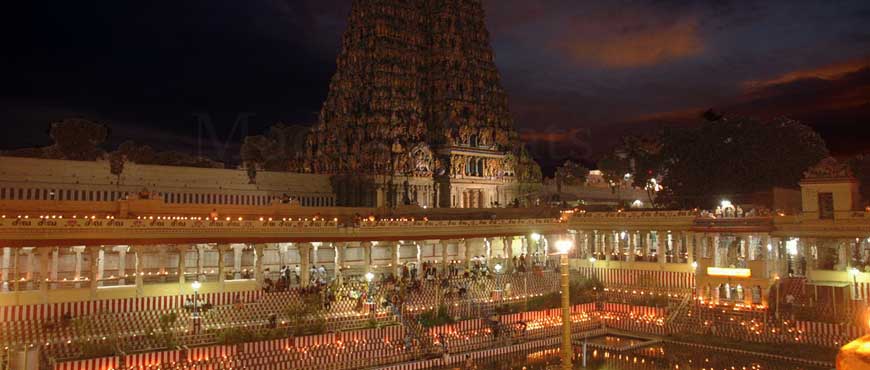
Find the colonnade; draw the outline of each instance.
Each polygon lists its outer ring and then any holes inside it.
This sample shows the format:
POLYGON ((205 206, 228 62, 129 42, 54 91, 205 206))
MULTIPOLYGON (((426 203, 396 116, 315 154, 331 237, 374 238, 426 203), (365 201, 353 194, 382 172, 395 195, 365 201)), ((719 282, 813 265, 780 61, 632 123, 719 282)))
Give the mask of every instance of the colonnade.
POLYGON ((604 261, 643 262, 653 262, 662 264, 671 263, 687 263, 691 264, 694 260, 695 251, 699 236, 695 232, 659 230, 594 230, 578 230, 576 237, 578 246, 575 257, 583 259, 592 259, 604 261))
POLYGON ((404 265, 420 265, 426 260, 444 272, 450 263, 459 264, 470 269, 473 259, 492 267, 496 263, 503 263, 509 272, 513 265, 504 261, 523 255, 545 257, 548 252, 548 240, 562 237, 557 235, 541 236, 516 235, 502 237, 404 241, 391 240, 340 242, 234 243, 204 243, 141 245, 104 245, 61 247, 4 247, 0 261, 0 292, 60 289, 79 289, 90 288, 94 297, 99 289, 117 286, 134 286, 140 295, 145 285, 170 283, 188 284, 194 281, 223 283, 235 280, 250 280, 262 287, 267 279, 277 280, 285 267, 293 271, 299 284, 306 286, 316 279, 344 279, 349 276, 359 277, 369 272, 380 274, 399 274, 404 265))

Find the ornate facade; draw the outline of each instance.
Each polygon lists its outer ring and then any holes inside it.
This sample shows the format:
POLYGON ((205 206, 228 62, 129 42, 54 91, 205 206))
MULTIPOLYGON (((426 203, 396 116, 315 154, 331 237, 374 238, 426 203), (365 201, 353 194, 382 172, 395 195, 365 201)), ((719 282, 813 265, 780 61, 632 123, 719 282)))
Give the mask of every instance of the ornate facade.
POLYGON ((336 175, 349 174, 376 177, 378 206, 383 199, 389 204, 414 204, 443 207, 484 208, 508 203, 522 196, 513 184, 524 182, 540 182, 540 169, 526 152, 513 125, 504 91, 494 62, 481 1, 416 0, 415 1, 354 1, 334 76, 317 125, 313 128, 307 141, 304 171, 336 175), (422 187, 428 190, 426 200, 408 193, 419 193, 422 187))

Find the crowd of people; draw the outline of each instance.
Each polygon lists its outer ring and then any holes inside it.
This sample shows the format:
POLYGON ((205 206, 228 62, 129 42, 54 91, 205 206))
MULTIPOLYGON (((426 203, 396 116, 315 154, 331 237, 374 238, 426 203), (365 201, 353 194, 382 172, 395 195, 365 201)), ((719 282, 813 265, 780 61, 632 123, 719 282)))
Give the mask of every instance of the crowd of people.
MULTIPOLYGON (((266 276, 264 280, 264 290, 268 292, 275 292, 286 291, 292 286, 302 286, 301 276, 301 268, 298 264, 292 267, 286 265, 281 267, 277 274, 277 278, 273 279, 274 276, 269 269, 266 269, 266 276)), ((312 265, 309 270, 309 285, 318 286, 326 286, 330 281, 330 277, 325 265, 316 266, 312 265)))

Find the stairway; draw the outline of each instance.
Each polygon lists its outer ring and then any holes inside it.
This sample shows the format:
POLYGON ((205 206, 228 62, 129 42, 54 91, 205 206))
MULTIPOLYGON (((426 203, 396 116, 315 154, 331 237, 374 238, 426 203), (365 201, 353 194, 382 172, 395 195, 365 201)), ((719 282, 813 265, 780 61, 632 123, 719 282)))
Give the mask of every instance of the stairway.
POLYGON ((687 294, 684 298, 678 305, 675 309, 672 309, 665 321, 666 325, 670 325, 674 323, 677 318, 682 316, 686 316, 689 311, 689 304, 692 300, 692 294, 687 294))
POLYGON ((792 295, 795 298, 794 303, 804 302, 807 299, 806 295, 807 277, 788 277, 783 279, 780 284, 782 291, 780 298, 784 300, 788 295, 792 295))
POLYGON ((406 315, 403 315, 398 307, 390 303, 389 307, 391 311, 405 330, 405 348, 409 350, 412 346, 415 339, 416 339, 420 353, 420 357, 424 357, 428 354, 435 352, 436 348, 432 339, 427 332, 419 322, 411 317, 406 315))

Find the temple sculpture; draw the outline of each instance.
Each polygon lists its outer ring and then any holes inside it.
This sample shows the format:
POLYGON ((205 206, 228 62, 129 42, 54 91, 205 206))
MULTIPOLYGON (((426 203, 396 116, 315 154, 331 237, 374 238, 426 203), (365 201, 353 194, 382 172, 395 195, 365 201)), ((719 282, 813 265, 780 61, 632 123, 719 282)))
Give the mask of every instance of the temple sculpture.
MULTIPOLYGON (((520 183, 541 183, 540 169, 526 151, 515 129, 494 60, 480 0, 356 0, 353 4, 337 65, 318 123, 309 134, 302 169, 306 172, 328 174, 362 183, 360 175, 371 179, 365 189, 379 193, 367 197, 337 195, 345 205, 399 205, 413 198, 420 206, 478 208, 504 205, 521 201, 520 183)), ((348 191, 345 180, 337 191, 348 191)))

